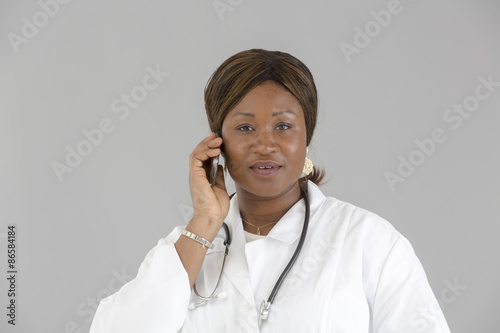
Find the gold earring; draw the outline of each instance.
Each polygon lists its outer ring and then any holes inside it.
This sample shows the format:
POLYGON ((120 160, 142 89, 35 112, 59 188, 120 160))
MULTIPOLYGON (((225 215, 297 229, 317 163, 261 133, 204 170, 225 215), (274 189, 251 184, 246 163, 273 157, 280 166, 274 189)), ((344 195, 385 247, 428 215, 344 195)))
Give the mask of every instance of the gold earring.
MULTIPOLYGON (((314 165, 313 164, 311 160, 306 156, 304 165, 303 169, 303 173, 307 175, 309 175, 313 170, 314 165)), ((306 155, 308 151, 308 147, 306 147, 306 155)))

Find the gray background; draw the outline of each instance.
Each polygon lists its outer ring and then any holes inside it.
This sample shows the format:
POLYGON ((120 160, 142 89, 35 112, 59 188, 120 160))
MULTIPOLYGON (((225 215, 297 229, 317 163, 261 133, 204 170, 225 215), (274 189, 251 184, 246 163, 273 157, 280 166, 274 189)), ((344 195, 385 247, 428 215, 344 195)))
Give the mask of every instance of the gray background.
POLYGON ((18 292, 17 327, 6 325, 6 278, 0 278, 1 332, 87 332, 97 300, 111 293, 133 277, 147 252, 174 227, 189 220, 191 204, 188 185, 188 156, 199 141, 209 134, 203 103, 203 89, 210 75, 222 61, 239 51, 255 47, 289 52, 305 62, 314 74, 320 97, 320 116, 309 154, 314 163, 325 168, 330 181, 322 187, 323 193, 378 213, 392 223, 413 245, 453 332, 499 332, 500 272, 498 254, 499 152, 500 86, 455 128, 443 118, 448 109, 474 95, 479 76, 500 82, 500 3, 496 1, 400 1, 398 14, 392 14, 390 23, 372 32, 371 42, 347 59, 341 49, 341 42, 355 45, 355 28, 376 27, 372 11, 384 10, 394 1, 305 1, 221 0, 228 10, 219 16, 211 0, 171 1, 71 1, 52 8, 52 16, 37 13, 43 10, 37 1, 2 0, 0 7, 0 174, 0 268, 6 275, 6 224, 15 223, 18 229, 18 292), (74 149, 85 137, 81 131, 94 129, 107 117, 115 126, 70 173, 64 173, 60 182, 52 168, 54 161, 65 164, 66 145, 74 149), (111 110, 112 101, 140 86, 149 66, 170 74, 124 119, 111 110), (399 158, 418 157, 416 141, 430 138, 434 128, 442 128, 446 139, 392 190, 383 174, 398 172, 399 158), (41 27, 16 48, 9 39, 9 32, 21 37, 25 20, 34 23, 33 15, 41 27), (463 289, 450 293, 449 284, 460 283, 463 289))

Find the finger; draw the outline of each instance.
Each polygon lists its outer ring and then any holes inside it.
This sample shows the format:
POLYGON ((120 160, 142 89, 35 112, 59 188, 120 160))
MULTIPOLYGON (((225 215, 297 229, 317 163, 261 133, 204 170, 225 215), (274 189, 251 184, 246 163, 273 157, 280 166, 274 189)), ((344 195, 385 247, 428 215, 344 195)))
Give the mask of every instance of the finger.
POLYGON ((192 156, 191 161, 191 166, 194 167, 202 167, 206 166, 208 167, 209 160, 214 157, 221 153, 219 148, 213 148, 211 149, 207 149, 196 154, 192 156))
MULTIPOLYGON (((214 137, 210 138, 210 136, 203 140, 196 146, 191 155, 191 157, 193 157, 200 153, 201 153, 207 150, 207 148, 212 149, 220 147, 222 143, 222 138, 216 138, 214 137)), ((211 157, 213 157, 212 154, 211 157)))
POLYGON ((210 148, 214 148, 218 147, 222 144, 223 140, 222 138, 218 137, 213 139, 212 139, 207 142, 207 146, 210 148))
POLYGON ((203 139, 202 142, 207 142, 212 140, 217 137, 215 132, 211 132, 208 136, 203 139))
POLYGON ((213 149, 219 148, 221 144, 220 138, 215 138, 215 141, 210 140, 208 141, 203 141, 198 144, 193 151, 192 150, 191 157, 192 157, 196 156, 201 153, 202 154, 208 150, 213 149))

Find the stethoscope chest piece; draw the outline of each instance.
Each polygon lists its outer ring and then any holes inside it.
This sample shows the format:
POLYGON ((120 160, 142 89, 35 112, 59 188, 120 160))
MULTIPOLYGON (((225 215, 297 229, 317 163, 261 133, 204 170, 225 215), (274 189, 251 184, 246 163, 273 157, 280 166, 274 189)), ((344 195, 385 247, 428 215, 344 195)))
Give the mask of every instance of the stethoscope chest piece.
POLYGON ((270 310, 271 303, 265 300, 263 300, 260 307, 260 315, 258 321, 258 323, 259 327, 260 327, 263 321, 268 319, 269 314, 270 310))
MULTIPOLYGON (((305 181, 300 184, 301 194, 305 201, 305 214, 303 227, 299 242, 290 260, 277 281, 268 299, 269 300, 263 300, 260 306, 260 314, 258 320, 259 328, 264 321, 268 319, 270 312, 270 308, 279 289, 283 281, 296 261, 306 237, 310 215, 310 206, 309 201, 307 181, 305 181)), ((225 292, 218 293, 218 287, 223 273, 225 260, 228 254, 228 249, 231 242, 231 236, 229 228, 224 221, 223 226, 225 234, 225 238, 224 242, 225 248, 222 266, 216 286, 211 295, 206 297, 199 295, 196 289, 196 284, 194 284, 193 289, 200 301, 196 303, 191 303, 189 309, 193 310, 198 307, 206 304, 211 301, 221 298, 225 298, 227 296, 225 292)), ((231 199, 234 195, 234 192, 230 197, 231 199)))

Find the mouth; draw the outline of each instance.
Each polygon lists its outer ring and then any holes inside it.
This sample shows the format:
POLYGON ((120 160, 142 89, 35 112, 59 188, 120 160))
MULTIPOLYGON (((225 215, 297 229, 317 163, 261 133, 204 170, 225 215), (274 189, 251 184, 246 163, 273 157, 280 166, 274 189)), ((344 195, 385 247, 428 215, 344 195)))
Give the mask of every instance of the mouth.
POLYGON ((275 174, 279 171, 282 166, 281 167, 278 163, 271 161, 260 161, 255 163, 250 167, 251 169, 256 175, 261 176, 270 176, 275 174))

